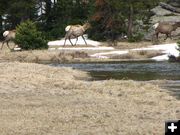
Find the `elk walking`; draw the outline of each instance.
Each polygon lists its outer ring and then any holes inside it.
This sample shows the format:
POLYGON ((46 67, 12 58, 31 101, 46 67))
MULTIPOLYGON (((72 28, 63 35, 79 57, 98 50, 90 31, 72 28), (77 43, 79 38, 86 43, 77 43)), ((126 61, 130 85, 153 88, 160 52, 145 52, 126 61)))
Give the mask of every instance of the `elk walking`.
POLYGON ((66 32, 64 46, 65 46, 67 38, 69 40, 72 46, 76 45, 76 44, 78 40, 78 38, 80 35, 83 39, 86 45, 87 45, 87 43, 83 35, 87 29, 89 29, 91 26, 88 22, 83 25, 68 25, 65 29, 66 32), (71 41, 71 39, 75 39, 76 37, 76 41, 74 45, 73 44, 71 41))
POLYGON ((177 23, 172 24, 165 22, 161 22, 154 24, 153 27, 155 30, 156 39, 158 39, 159 33, 166 34, 166 38, 163 40, 166 40, 169 36, 169 38, 173 38, 171 37, 171 33, 177 29, 179 26, 180 28, 180 22, 175 22, 177 23))
POLYGON ((4 39, 5 38, 3 42, 2 41, 1 51, 3 49, 4 43, 6 43, 8 48, 11 50, 11 48, 9 46, 9 41, 13 41, 15 39, 16 31, 17 30, 8 30, 10 31, 5 31, 3 34, 4 39))

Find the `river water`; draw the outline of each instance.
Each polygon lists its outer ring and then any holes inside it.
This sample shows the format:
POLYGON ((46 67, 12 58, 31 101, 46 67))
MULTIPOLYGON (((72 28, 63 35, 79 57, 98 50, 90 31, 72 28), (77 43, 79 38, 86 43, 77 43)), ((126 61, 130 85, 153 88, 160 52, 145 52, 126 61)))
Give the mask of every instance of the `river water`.
POLYGON ((82 63, 64 64, 52 65, 61 67, 63 66, 67 67, 71 67, 75 69, 78 69, 86 71, 90 73, 92 77, 96 80, 114 79, 123 80, 130 80, 128 79, 139 81, 143 81, 162 80, 168 80, 166 83, 161 86, 164 87, 169 90, 173 92, 174 95, 180 99, 180 63, 160 62, 111 62, 105 63, 82 63))

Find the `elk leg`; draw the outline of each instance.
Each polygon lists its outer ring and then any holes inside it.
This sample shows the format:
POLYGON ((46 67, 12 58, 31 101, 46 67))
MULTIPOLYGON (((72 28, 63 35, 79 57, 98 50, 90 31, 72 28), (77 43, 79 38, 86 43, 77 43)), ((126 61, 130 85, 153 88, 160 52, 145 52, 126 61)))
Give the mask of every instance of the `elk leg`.
POLYGON ((10 46, 9 45, 9 41, 7 41, 7 47, 11 50, 10 46))
POLYGON ((72 46, 74 46, 70 39, 69 37, 69 40, 72 46))
POLYGON ((168 37, 168 34, 166 34, 166 38, 164 39, 165 41, 168 37))
POLYGON ((2 42, 1 50, 2 50, 4 45, 5 41, 2 42))
POLYGON ((159 33, 156 33, 156 38, 158 41, 158 37, 159 33))
POLYGON ((77 36, 76 40, 75 45, 77 44, 78 38, 77 36))
POLYGON ((154 32, 151 38, 151 42, 154 42, 155 38, 155 34, 154 32))
POLYGON ((82 34, 82 37, 86 45, 87 45, 87 41, 86 43, 84 36, 82 34))
POLYGON ((67 38, 65 38, 65 41, 63 47, 65 46, 67 38))
POLYGON ((169 35, 170 39, 172 39, 171 32, 169 35))

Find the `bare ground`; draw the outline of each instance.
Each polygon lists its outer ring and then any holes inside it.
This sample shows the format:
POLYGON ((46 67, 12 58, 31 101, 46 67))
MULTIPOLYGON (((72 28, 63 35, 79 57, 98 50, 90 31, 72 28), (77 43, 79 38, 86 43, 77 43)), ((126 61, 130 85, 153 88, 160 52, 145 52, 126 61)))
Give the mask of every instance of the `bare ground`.
POLYGON ((162 135, 164 132, 164 121, 170 119, 180 119, 180 102, 173 97, 169 96, 166 92, 154 84, 140 82, 119 80, 119 81, 112 80, 102 81, 86 81, 89 77, 85 72, 74 70, 70 68, 57 68, 44 65, 36 64, 14 62, 10 63, 5 62, 0 64, 0 117, 0 131, 1 135, 80 135, 154 135, 162 135))

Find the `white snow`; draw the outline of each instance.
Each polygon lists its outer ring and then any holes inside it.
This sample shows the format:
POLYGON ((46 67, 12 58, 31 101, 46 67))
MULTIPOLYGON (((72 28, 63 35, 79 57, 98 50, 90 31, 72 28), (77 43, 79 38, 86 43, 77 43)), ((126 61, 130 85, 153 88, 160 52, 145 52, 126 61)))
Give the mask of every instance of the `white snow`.
MULTIPOLYGON (((59 47, 58 50, 114 50, 114 48, 112 47, 85 47, 71 48, 67 48, 59 47)), ((51 49, 54 50, 54 47, 53 49, 51 48, 50 47, 50 51, 51 49)))
POLYGON ((158 61, 165 61, 169 59, 168 56, 171 55, 175 55, 173 56, 178 57, 179 55, 179 51, 176 49, 178 48, 177 43, 171 43, 173 44, 169 44, 155 45, 144 48, 139 48, 126 50, 116 51, 107 52, 101 53, 97 53, 90 56, 93 57, 109 57, 105 55, 116 54, 120 55, 129 53, 129 51, 133 51, 148 50, 146 51, 151 50, 155 50, 153 51, 157 50, 156 51, 158 50, 163 52, 161 53, 165 53, 163 55, 154 57, 150 59, 152 59, 158 61))
POLYGON ((168 60, 168 56, 171 55, 175 55, 173 56, 178 57, 179 55, 179 51, 176 49, 178 48, 177 43, 173 43, 171 44, 154 45, 146 48, 142 48, 132 49, 133 50, 158 50, 163 51, 161 52, 165 54, 164 55, 158 56, 151 58, 152 59, 158 61, 163 61, 168 60))
POLYGON ((109 52, 97 53, 89 56, 97 58, 101 56, 102 57, 107 57, 108 59, 108 56, 104 56, 104 55, 117 54, 119 55, 126 54, 129 52, 126 50, 124 51, 113 51, 109 52))
MULTIPOLYGON (((171 55, 175 55, 173 56, 178 57, 179 55, 179 51, 176 49, 178 48, 177 43, 168 44, 154 45, 144 48, 138 48, 134 49, 124 50, 110 51, 115 49, 112 47, 106 47, 100 46, 101 44, 100 42, 91 40, 86 38, 86 40, 87 44, 93 46, 91 47, 77 47, 78 46, 85 45, 84 41, 81 36, 78 39, 77 46, 75 47, 72 47, 70 42, 69 41, 69 40, 66 41, 66 45, 71 47, 68 47, 70 48, 64 47, 66 48, 62 47, 64 44, 64 39, 55 41, 48 42, 48 45, 51 46, 53 46, 62 46, 58 48, 58 50, 110 50, 109 52, 105 52, 97 53, 90 55, 91 57, 98 58, 109 58, 108 55, 114 54, 121 55, 129 53, 129 51, 148 50, 157 50, 162 52, 163 54, 164 55, 154 57, 150 59, 152 59, 158 61, 164 61, 168 60, 168 56, 171 55)), ((73 45, 76 41, 76 39, 71 39, 71 40, 73 43, 73 45)), ((51 47, 48 49, 51 50, 56 50, 55 48, 51 47)))
MULTIPOLYGON (((53 41, 48 42, 48 45, 51 46, 63 46, 65 41, 64 39, 59 40, 53 41)), ((91 40, 86 38, 87 39, 85 39, 88 45, 93 46, 98 46, 102 44, 100 42, 91 40)), ((77 47, 79 45, 85 45, 85 43, 82 37, 78 37, 77 47)), ((66 40, 66 47, 68 45, 72 46, 71 45, 71 44, 69 40, 66 40)), ((75 44, 76 40, 77 39, 71 39, 72 43, 75 44)), ((85 35, 84 37, 86 37, 85 35)))
POLYGON ((14 51, 20 51, 22 49, 20 47, 16 47, 15 46, 14 51))

